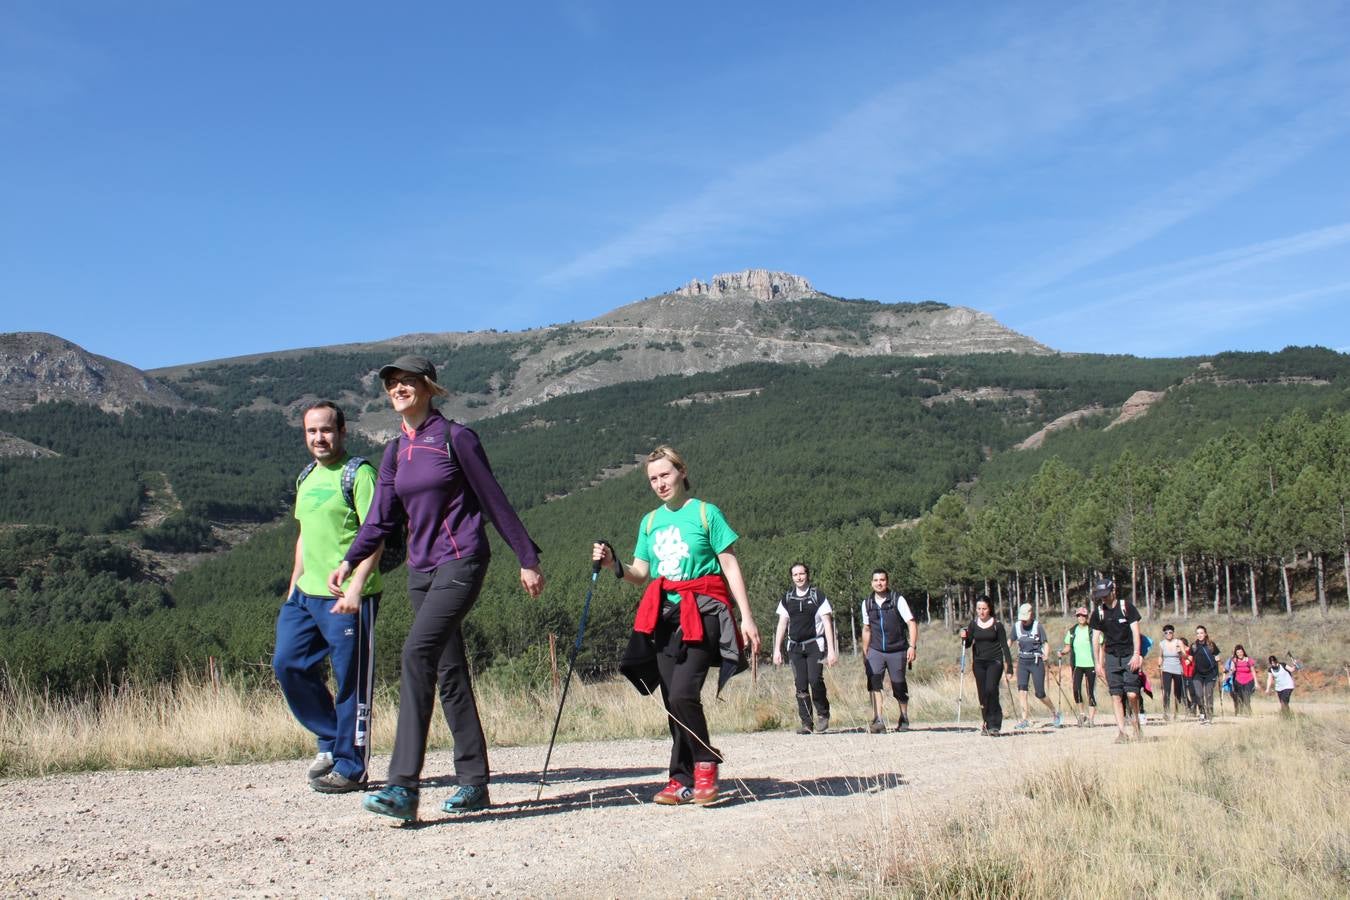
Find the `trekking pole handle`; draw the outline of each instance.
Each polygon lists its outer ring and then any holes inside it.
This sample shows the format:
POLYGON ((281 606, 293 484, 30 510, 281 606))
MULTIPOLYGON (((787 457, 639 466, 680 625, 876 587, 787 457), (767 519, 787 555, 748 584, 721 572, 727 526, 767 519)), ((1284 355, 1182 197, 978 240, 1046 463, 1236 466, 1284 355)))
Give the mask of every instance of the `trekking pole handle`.
MULTIPOLYGON (((597 538, 594 543, 603 545, 609 550, 612 560, 612 566, 616 578, 622 579, 624 574, 624 568, 613 545, 606 539, 602 538, 597 538)), ((593 560, 592 569, 592 576, 598 575, 603 563, 599 560, 593 560)))

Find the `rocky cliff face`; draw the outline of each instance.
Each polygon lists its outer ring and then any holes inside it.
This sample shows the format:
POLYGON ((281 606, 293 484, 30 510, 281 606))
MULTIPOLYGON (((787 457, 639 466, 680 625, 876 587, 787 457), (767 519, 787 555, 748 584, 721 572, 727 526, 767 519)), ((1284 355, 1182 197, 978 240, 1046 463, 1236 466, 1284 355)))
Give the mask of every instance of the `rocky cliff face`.
POLYGON ((89 353, 77 345, 53 335, 39 332, 0 333, 0 409, 9 410, 25 409, 39 402, 65 400, 95 404, 107 411, 119 412, 137 403, 178 407, 187 406, 171 389, 129 365, 89 353))
MULTIPOLYGON (((450 396, 443 407, 448 414, 464 422, 530 407, 552 398, 629 381, 714 371, 749 362, 823 363, 840 354, 921 356, 995 352, 1050 354, 1053 350, 1005 327, 984 312, 932 302, 902 303, 845 300, 825 294, 799 275, 759 268, 694 280, 676 290, 626 305, 588 321, 512 333, 419 333, 374 343, 289 351, 218 362, 245 364, 280 355, 295 359, 321 348, 337 353, 374 349, 396 354, 416 349, 437 360, 470 346, 509 342, 517 366, 488 393, 450 396)), ((396 419, 384 403, 368 403, 368 392, 342 398, 349 408, 369 405, 369 411, 350 415, 360 430, 375 436, 395 433, 396 419)), ((211 366, 200 363, 154 373, 171 384, 176 377, 209 384, 211 366)))
POLYGON ((794 274, 758 269, 749 269, 741 272, 716 275, 707 283, 694 279, 684 286, 675 290, 673 294, 680 296, 720 298, 725 297, 738 297, 764 301, 800 299, 817 293, 808 280, 794 274))

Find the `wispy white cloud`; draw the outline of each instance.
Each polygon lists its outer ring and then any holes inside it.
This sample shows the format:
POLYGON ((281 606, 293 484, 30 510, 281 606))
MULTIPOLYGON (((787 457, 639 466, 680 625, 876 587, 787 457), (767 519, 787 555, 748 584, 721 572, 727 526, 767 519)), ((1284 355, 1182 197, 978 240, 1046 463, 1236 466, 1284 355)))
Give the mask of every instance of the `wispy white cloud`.
MULTIPOLYGON (((1302 111, 1291 121, 1242 146, 1212 167, 1181 179, 1101 229, 1063 247, 1057 247, 1036 265, 998 278, 1004 297, 1020 300, 1067 277, 1148 240, 1277 173, 1305 155, 1350 131, 1350 96, 1342 94, 1302 111)), ((996 309, 1005 304, 996 301, 991 308, 996 309)))
MULTIPOLYGON (((1037 334, 1071 323, 1088 321, 1103 311, 1121 308, 1152 297, 1163 297, 1168 315, 1183 316, 1188 308, 1195 308, 1194 319, 1197 323, 1213 322, 1213 306, 1209 301, 1187 300, 1177 291, 1197 285, 1208 285, 1206 293, 1214 293, 1216 284, 1238 273, 1335 248, 1350 243, 1350 222, 1193 257, 1164 265, 1145 268, 1091 284, 1075 284, 1072 289, 1081 296, 1089 294, 1103 297, 1091 302, 1076 301, 1068 308, 1019 324, 1024 330, 1037 334)), ((1309 297, 1321 296, 1322 287, 1287 296, 1309 297)))
MULTIPOLYGON (((1219 289, 1187 303, 1157 304, 1145 309, 1135 309, 1130 315, 1114 317, 1108 334, 1093 332, 1091 325, 1101 319, 1084 316, 1082 334, 1098 333, 1099 340, 1109 340, 1112 351, 1139 353, 1149 355, 1203 352, 1222 347, 1225 336, 1262 326, 1321 307, 1338 298, 1350 296, 1350 279, 1299 291, 1275 294, 1259 292, 1243 298, 1219 289)), ((1100 342, 1090 349, 1101 351, 1100 342)))
MULTIPOLYGON (((923 77, 900 83, 861 103, 814 135, 733 169, 689 198, 638 222, 625 233, 580 254, 547 274, 541 281, 556 285, 605 273, 674 251, 732 241, 824 211, 876 204, 930 188, 946 172, 968 161, 995 159, 1116 107, 1154 96, 1187 77, 1219 69, 1243 57, 1272 27, 1259 9, 1238 17, 1225 10, 1211 16, 1169 6, 1133 5, 1113 18, 1095 9, 1063 17, 1035 32, 1022 34, 990 52, 968 57, 923 77)), ((1208 190, 1214 194, 1246 172, 1251 179, 1279 164, 1273 146, 1234 163, 1208 190)), ((1161 225, 1165 211, 1160 209, 1095 247, 1084 247, 1078 255, 1085 263, 1161 225)), ((1045 283, 1075 269, 1028 273, 1027 284, 1045 283)), ((1308 123, 1311 141, 1316 123, 1308 123)))

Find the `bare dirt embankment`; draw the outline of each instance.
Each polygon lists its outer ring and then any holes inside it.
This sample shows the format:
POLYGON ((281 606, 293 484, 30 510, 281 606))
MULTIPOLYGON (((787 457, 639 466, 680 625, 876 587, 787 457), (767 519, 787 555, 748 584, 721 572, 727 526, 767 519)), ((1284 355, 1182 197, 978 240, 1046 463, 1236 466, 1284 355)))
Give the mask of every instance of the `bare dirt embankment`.
MULTIPOLYGON (((822 890, 864 893, 877 888, 878 854, 935 837, 926 832, 993 791, 1015 797, 1014 776, 1085 752, 1105 763, 1131 748, 1112 746, 1113 728, 1038 730, 992 740, 977 736, 968 716, 964 727, 926 726, 904 734, 868 735, 855 730, 808 736, 776 732, 721 737, 727 798, 711 809, 653 807, 648 797, 663 781, 667 742, 644 740, 559 745, 542 802, 534 801, 544 747, 494 749, 493 810, 452 818, 438 810, 452 789, 450 753, 431 753, 425 773, 437 780, 423 789, 422 823, 400 828, 360 810, 359 795, 321 796, 303 785, 305 761, 57 776, 0 783, 5 802, 0 810, 0 892, 7 896, 407 896, 787 896, 822 890)), ((1148 728, 1149 741, 1199 728, 1193 723, 1148 728)), ((382 774, 387 760, 377 758, 374 771, 382 774)))

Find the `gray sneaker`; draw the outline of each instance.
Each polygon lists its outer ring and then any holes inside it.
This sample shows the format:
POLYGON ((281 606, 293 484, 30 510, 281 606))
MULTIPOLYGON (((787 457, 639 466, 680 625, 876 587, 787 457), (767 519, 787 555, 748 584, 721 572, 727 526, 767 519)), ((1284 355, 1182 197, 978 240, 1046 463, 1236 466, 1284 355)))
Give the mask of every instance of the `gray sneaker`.
POLYGON ((321 778, 334 769, 334 759, 331 752, 318 752, 307 771, 307 779, 311 781, 321 778))
POLYGON ((365 780, 350 779, 333 769, 321 777, 310 781, 311 788, 317 792, 328 794, 337 794, 353 792, 364 790, 366 785, 365 780))
POLYGON ((882 734, 887 731, 885 723, 878 719, 873 719, 867 727, 867 731, 872 734, 882 734))
POLYGON ((814 724, 816 733, 825 733, 828 729, 830 720, 828 715, 817 716, 814 724))

